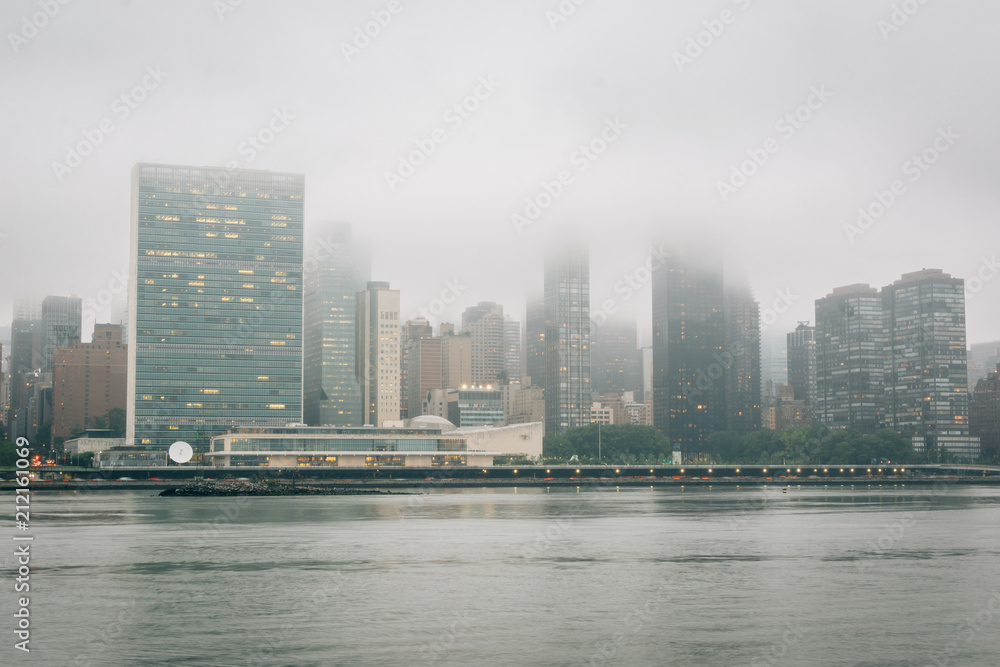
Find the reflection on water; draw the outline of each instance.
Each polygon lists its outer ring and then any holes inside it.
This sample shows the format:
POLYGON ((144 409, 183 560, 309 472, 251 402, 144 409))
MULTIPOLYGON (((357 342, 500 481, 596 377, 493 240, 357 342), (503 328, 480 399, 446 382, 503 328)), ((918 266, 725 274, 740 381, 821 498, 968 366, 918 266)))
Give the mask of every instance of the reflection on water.
POLYGON ((147 492, 43 493, 32 497, 34 535, 31 590, 32 652, 25 662, 49 665, 620 664, 841 664, 902 665, 942 662, 951 643, 950 664, 996 664, 1000 634, 1000 489, 981 487, 941 488, 859 486, 738 488, 468 489, 408 495, 275 498, 157 498, 147 492))

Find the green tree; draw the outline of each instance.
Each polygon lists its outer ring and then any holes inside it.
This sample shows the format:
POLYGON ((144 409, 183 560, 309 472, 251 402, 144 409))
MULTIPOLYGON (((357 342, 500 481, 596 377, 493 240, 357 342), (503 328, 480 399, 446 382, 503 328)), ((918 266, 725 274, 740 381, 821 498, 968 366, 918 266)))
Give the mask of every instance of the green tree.
POLYGON ((17 459, 16 451, 16 447, 14 443, 7 442, 0 442, 0 467, 9 468, 14 467, 17 459))
POLYGON ((125 437, 126 425, 126 411, 120 408, 111 408, 107 414, 107 427, 111 432, 111 438, 121 438, 125 437))
POLYGON ((50 419, 44 422, 38 429, 36 435, 36 442, 39 447, 45 447, 49 446, 51 442, 52 426, 52 420, 50 419))

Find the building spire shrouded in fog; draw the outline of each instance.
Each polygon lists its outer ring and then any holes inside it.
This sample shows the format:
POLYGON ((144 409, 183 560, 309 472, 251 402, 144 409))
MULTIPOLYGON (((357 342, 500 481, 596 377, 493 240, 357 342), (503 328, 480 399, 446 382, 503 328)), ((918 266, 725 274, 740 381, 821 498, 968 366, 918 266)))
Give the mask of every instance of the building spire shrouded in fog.
POLYGON ((545 429, 546 433, 563 433, 568 429, 589 424, 591 400, 590 309, 589 258, 588 249, 580 244, 563 247, 547 256, 544 269, 545 429))
POLYGON ((339 223, 332 226, 326 236, 308 256, 305 263, 304 328, 304 422, 311 425, 360 426, 363 422, 361 388, 356 372, 357 325, 356 321, 357 293, 364 291, 370 278, 370 264, 365 252, 359 251, 349 223, 339 223))

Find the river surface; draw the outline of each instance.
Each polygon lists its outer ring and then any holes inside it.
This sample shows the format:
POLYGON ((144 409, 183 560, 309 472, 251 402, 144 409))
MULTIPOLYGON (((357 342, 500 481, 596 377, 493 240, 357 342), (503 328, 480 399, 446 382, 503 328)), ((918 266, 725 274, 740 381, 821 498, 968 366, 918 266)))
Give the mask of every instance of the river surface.
MULTIPOLYGON (((416 495, 254 498, 158 498, 148 491, 36 492, 31 502, 30 655, 16 651, 8 628, 0 664, 123 666, 170 665, 991 665, 1000 664, 1000 488, 891 486, 767 487, 435 490, 416 495)), ((3 614, 11 630, 13 563, 6 549, 3 614)))

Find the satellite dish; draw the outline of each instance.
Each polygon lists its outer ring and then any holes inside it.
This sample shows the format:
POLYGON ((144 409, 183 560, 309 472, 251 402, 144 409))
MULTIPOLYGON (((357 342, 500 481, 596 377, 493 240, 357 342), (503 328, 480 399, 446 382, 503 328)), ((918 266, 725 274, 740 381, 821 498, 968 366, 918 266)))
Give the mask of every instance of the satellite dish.
POLYGON ((183 441, 177 441, 171 445, 168 451, 169 458, 176 463, 181 464, 190 461, 193 455, 193 450, 190 444, 183 441))

